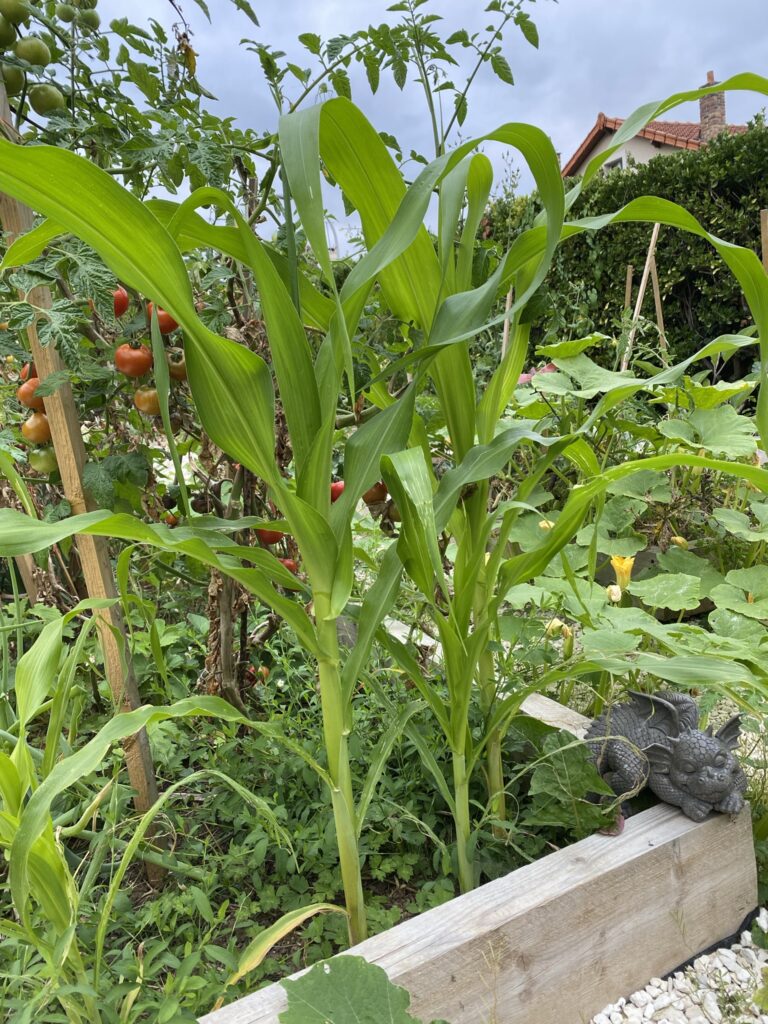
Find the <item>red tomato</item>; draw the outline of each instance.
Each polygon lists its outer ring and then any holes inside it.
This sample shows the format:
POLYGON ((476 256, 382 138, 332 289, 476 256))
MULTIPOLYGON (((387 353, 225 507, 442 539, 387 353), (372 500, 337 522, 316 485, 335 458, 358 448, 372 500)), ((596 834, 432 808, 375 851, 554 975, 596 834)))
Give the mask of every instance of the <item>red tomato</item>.
POLYGON ((158 395, 156 388, 149 386, 142 386, 134 394, 134 404, 137 409, 146 415, 155 416, 160 414, 160 405, 158 395))
POLYGON ((362 495, 363 501, 367 504, 375 504, 383 501, 386 499, 388 492, 386 484, 382 481, 375 484, 362 495))
POLYGON ((344 481, 333 481, 330 489, 331 497, 332 504, 340 498, 345 488, 345 484, 344 481))
POLYGON ((145 345, 135 340, 121 345, 115 351, 114 360, 117 370, 130 377, 136 378, 145 375, 153 364, 153 358, 151 350, 145 345))
POLYGON ((41 412, 33 412, 27 420, 22 424, 21 429, 22 433, 26 440, 38 445, 46 443, 51 440, 51 431, 49 422, 45 413, 41 412))
MULTIPOLYGON (((178 323, 164 310, 158 307, 157 314, 158 324, 161 334, 165 335, 170 333, 179 327, 178 323)), ((151 324, 154 306, 153 302, 148 302, 147 313, 150 324, 151 324)))
POLYGON ((20 379, 25 382, 31 374, 32 377, 37 377, 37 371, 34 362, 24 364, 20 373, 20 379))
POLYGON ((255 531, 262 544, 267 545, 272 545, 276 544, 284 537, 283 533, 279 531, 259 528, 255 531))
POLYGON ((281 558, 277 560, 279 560, 288 570, 294 574, 298 574, 299 569, 299 565, 294 559, 286 558, 281 558))
POLYGON ((126 290, 121 285, 115 290, 113 291, 114 305, 114 314, 116 318, 122 317, 127 310, 130 303, 130 299, 126 290))
POLYGON ((36 395, 36 390, 40 382, 38 377, 29 377, 17 390, 17 397, 20 403, 29 408, 37 410, 43 410, 44 406, 43 398, 36 395))

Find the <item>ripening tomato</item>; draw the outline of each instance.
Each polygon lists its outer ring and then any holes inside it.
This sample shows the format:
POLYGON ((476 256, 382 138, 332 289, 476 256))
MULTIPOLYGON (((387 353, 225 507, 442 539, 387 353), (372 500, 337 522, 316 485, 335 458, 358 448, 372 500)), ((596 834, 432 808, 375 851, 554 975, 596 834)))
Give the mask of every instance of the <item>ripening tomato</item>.
POLYGON ((114 314, 116 318, 122 317, 130 305, 130 299, 126 289, 120 286, 115 290, 113 291, 114 307, 114 314))
POLYGON ((24 364, 20 372, 20 379, 25 382, 30 376, 34 377, 38 376, 34 362, 24 364))
POLYGON ((382 502, 386 499, 388 492, 386 484, 382 481, 375 484, 362 495, 363 501, 368 505, 382 502))
MULTIPOLYGON (((157 312, 158 325, 161 334, 166 335, 178 328, 178 323, 164 310, 158 307, 157 312)), ((149 302, 147 308, 148 319, 151 325, 154 306, 153 302, 149 302)))
POLYGON ((153 366, 153 358, 151 350, 145 345, 135 340, 119 346, 115 351, 114 360, 117 370, 130 377, 136 378, 144 375, 153 366))
POLYGON ((17 390, 17 398, 21 404, 27 407, 39 411, 44 409, 44 399, 35 393, 40 382, 38 377, 29 377, 17 390))
POLYGON ((187 380, 187 372, 184 349, 177 347, 172 347, 166 351, 166 358, 170 377, 176 380, 187 380))
POLYGON ((149 416, 155 416, 160 414, 160 405, 158 395, 156 388, 149 386, 141 386, 134 394, 134 406, 141 412, 149 416))
POLYGON ((345 484, 344 481, 335 481, 331 483, 330 491, 331 497, 332 504, 340 498, 345 488, 345 484))
POLYGON ((33 412, 27 420, 22 424, 21 429, 23 436, 32 443, 40 445, 46 443, 51 440, 51 431, 48 419, 44 412, 33 412))
POLYGON ((273 545, 278 543, 285 536, 282 532, 274 530, 264 529, 256 529, 256 534, 263 545, 273 545))
POLYGON ((294 574, 298 574, 299 569, 299 565, 294 559, 288 558, 281 558, 277 560, 279 560, 285 567, 287 569, 294 574))
POLYGON ((172 528, 178 524, 179 520, 177 516, 171 512, 168 512, 164 518, 167 525, 172 528))
POLYGON ((43 474, 50 474, 58 469, 58 464, 53 447, 43 447, 31 451, 28 456, 28 461, 31 468, 37 472, 43 474))

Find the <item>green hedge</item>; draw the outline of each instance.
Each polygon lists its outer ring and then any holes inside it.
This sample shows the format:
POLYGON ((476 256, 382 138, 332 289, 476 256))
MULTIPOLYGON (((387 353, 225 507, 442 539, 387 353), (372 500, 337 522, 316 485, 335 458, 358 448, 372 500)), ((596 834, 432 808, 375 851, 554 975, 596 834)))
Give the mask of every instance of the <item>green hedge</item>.
MULTIPOLYGON (((597 215, 617 210, 631 200, 648 194, 679 202, 710 231, 724 239, 760 251, 760 208, 768 208, 768 127, 760 117, 741 135, 722 134, 701 150, 656 157, 647 164, 606 173, 595 179, 573 208, 572 217, 597 215)), ((651 226, 617 225, 597 233, 579 236, 560 248, 547 282, 548 292, 535 317, 535 340, 546 334, 561 338, 592 329, 615 330, 622 316, 627 263, 634 265, 634 303, 651 235, 651 226), (565 323, 561 311, 575 306, 578 316, 565 323)), ((721 333, 739 331, 751 322, 736 281, 703 240, 662 227, 656 257, 662 295, 665 328, 675 360, 684 358, 721 333)), ((496 242, 506 241, 529 222, 536 210, 536 196, 527 199, 505 196, 493 201, 481 231, 496 242)), ((642 311, 647 318, 655 317, 650 283, 642 311)))

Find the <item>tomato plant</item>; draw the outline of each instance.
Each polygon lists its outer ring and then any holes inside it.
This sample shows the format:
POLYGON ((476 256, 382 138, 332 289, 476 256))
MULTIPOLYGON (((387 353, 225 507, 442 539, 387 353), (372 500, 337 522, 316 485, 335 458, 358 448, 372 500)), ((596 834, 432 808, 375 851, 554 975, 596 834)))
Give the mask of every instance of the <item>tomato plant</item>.
MULTIPOLYGON (((171 333, 179 327, 178 323, 164 310, 158 307, 157 310, 157 317, 160 333, 164 335, 171 333)), ((151 324, 154 308, 154 304, 149 302, 147 308, 147 316, 151 324)))
POLYGON ((114 314, 116 318, 122 317, 128 309, 130 303, 130 299, 128 293, 124 287, 120 286, 113 292, 114 304, 114 314))
POLYGON ((187 372, 185 355, 183 349, 179 347, 171 347, 166 353, 169 375, 174 379, 180 381, 187 379, 187 372))
POLYGON ((279 531, 261 528, 257 528, 256 533, 262 544, 269 546, 279 543, 285 535, 279 531))
POLYGON ((149 347, 137 341, 122 343, 116 350, 114 357, 115 367, 122 373, 131 378, 140 377, 147 373, 153 364, 153 356, 149 347))
POLYGON ((157 389, 151 386, 146 385, 139 388, 134 394, 133 402, 136 408, 145 415, 152 416, 156 416, 160 414, 160 404, 157 389))
POLYGON ((33 412, 21 426, 22 433, 26 440, 34 444, 44 444, 51 440, 51 430, 48 418, 44 412, 33 412))
POLYGON ((44 447, 32 450, 28 454, 28 461, 31 468, 37 472, 43 474, 50 474, 58 469, 58 464, 53 447, 44 447))
POLYGON ((20 403, 26 407, 39 411, 44 409, 44 405, 43 398, 37 395, 36 391, 40 383, 38 377, 29 377, 17 390, 17 397, 20 403))

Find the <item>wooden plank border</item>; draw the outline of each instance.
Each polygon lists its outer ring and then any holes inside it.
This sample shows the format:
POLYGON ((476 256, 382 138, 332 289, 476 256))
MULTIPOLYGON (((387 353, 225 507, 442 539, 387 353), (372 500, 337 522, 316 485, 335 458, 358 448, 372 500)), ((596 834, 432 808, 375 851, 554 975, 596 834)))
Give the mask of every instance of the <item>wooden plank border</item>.
MULTIPOLYGON (((663 975, 736 930, 757 903, 757 878, 748 806, 738 816, 712 815, 702 823, 693 823, 677 809, 661 804, 630 818, 620 836, 594 835, 383 932, 349 951, 385 968, 391 979, 411 991, 413 1014, 427 1020, 442 1017, 452 1024, 583 1024, 607 1004, 642 987, 651 977, 663 975)), ((199 1019, 201 1024, 275 1024, 287 1001, 283 987, 276 983, 199 1019)), ((526 709, 555 724, 581 732, 585 719, 539 695, 526 709)))

